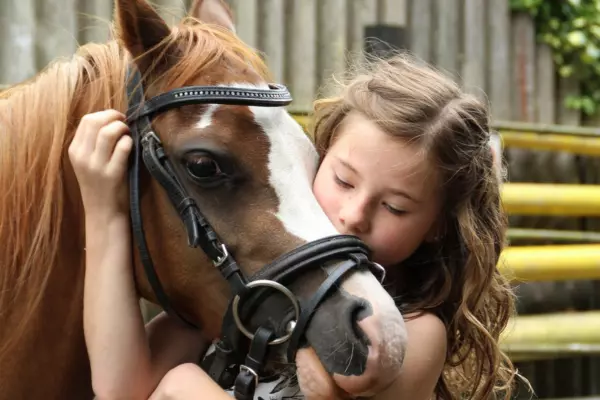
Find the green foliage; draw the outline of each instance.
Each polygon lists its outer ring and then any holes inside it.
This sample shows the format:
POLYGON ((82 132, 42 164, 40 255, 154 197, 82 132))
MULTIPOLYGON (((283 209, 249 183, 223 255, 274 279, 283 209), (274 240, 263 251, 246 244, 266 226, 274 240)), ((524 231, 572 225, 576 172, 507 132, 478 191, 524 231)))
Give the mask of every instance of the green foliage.
POLYGON ((581 82, 581 95, 568 97, 565 102, 565 107, 580 110, 589 116, 600 110, 600 0, 510 0, 512 11, 526 11, 534 18, 538 40, 549 45, 553 52, 553 56, 559 74, 564 77, 572 77, 581 82))

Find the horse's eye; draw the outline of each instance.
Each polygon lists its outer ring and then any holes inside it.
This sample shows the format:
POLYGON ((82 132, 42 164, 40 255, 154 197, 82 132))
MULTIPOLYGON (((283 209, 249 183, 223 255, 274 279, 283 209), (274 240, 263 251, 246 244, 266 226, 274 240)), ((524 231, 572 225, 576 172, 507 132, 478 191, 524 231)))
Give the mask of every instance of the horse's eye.
POLYGON ((204 180, 213 178, 217 177, 223 173, 215 160, 208 156, 202 155, 204 156, 196 156, 186 161, 186 167, 190 175, 194 178, 200 180, 204 180))

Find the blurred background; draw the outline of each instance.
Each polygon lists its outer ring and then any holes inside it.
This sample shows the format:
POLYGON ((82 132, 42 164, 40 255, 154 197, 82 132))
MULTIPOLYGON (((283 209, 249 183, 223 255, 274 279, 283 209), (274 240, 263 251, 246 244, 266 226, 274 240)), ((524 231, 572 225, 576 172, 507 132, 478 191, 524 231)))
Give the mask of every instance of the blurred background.
MULTIPOLYGON (((519 316, 512 321, 501 342, 535 390, 534 395, 522 386, 514 398, 567 399, 600 399, 600 284, 600 185, 600 128, 600 0, 228 0, 235 14, 238 33, 247 43, 262 51, 277 81, 287 84, 295 99, 291 110, 303 124, 321 85, 334 73, 341 74, 363 49, 382 55, 391 48, 408 50, 443 69, 466 88, 491 104, 494 128, 509 170, 503 189, 503 199, 510 216, 509 244, 498 267, 511 274, 518 297, 519 316)), ((106 41, 112 13, 112 0, 0 0, 0 86, 27 80, 56 57, 70 57, 80 43, 106 41)), ((162 0, 153 2, 170 24, 180 20, 192 0, 162 0)))

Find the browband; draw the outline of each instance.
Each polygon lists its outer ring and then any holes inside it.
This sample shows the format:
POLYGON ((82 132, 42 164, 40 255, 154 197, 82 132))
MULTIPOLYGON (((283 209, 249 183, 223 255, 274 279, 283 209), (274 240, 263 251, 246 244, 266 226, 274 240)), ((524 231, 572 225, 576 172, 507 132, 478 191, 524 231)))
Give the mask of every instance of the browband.
POLYGON ((189 86, 172 90, 158 95, 145 101, 140 109, 139 104, 134 104, 135 109, 130 109, 127 115, 133 115, 138 118, 155 114, 186 105, 199 104, 208 104, 210 103, 228 105, 242 105, 268 107, 288 106, 292 101, 291 95, 285 86, 279 84, 269 83, 269 89, 248 89, 244 88, 223 86, 222 88, 217 86, 189 86))

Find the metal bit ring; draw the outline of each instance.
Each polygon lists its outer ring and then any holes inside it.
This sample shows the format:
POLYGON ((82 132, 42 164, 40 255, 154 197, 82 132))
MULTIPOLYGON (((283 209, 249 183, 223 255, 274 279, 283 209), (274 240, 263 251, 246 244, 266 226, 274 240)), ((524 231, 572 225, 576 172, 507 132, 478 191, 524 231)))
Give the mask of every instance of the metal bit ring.
MULTIPOLYGON (((300 307, 297 299, 293 293, 289 289, 277 282, 269 280, 257 280, 249 282, 246 286, 249 289, 260 287, 268 287, 277 290, 287 297, 293 305, 295 316, 295 321, 298 321, 300 314, 300 307)), ((239 316, 239 308, 240 296, 236 295, 233 300, 232 307, 233 318, 238 328, 245 336, 251 340, 254 338, 254 334, 249 331, 243 324, 239 316)), ((288 331, 286 335, 280 337, 272 340, 267 344, 271 345, 277 345, 285 342, 291 338, 294 329, 288 331)))

